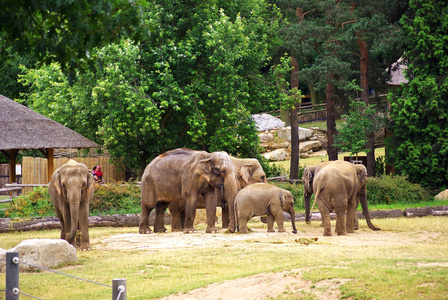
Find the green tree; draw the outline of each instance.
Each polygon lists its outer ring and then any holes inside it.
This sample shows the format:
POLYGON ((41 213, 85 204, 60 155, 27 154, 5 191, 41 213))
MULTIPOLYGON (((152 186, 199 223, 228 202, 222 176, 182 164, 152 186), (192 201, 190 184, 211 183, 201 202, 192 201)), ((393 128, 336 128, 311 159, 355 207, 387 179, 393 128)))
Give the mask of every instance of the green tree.
POLYGON ((412 11, 407 15, 403 16, 401 23, 406 34, 407 49, 405 56, 408 66, 406 73, 408 83, 402 87, 402 91, 396 91, 389 96, 391 107, 390 115, 392 120, 391 129, 393 135, 388 141, 388 162, 395 166, 396 173, 407 175, 410 180, 431 188, 448 187, 448 100, 448 58, 447 54, 448 50, 447 30, 448 26, 448 1, 423 0, 417 1, 412 0, 409 5, 412 11))
POLYGON ((367 153, 372 150, 368 147, 368 133, 373 132, 379 128, 377 120, 378 120, 375 116, 377 112, 376 108, 372 105, 367 105, 365 102, 361 101, 352 100, 350 104, 350 110, 349 114, 343 115, 340 117, 345 118, 345 123, 341 125, 338 131, 338 136, 336 142, 337 147, 344 151, 349 152, 357 157, 359 152, 363 151, 367 153))
MULTIPOLYGON (((175 1, 152 1, 145 13, 145 26, 151 30, 151 35, 137 43, 126 40, 89 52, 95 63, 91 69, 83 67, 85 71, 77 74, 77 81, 71 86, 62 75, 60 66, 56 64, 47 65, 40 69, 30 70, 22 79, 23 83, 32 86, 32 91, 25 97, 30 106, 104 145, 112 156, 141 171, 152 158, 164 151, 179 147, 185 147, 210 151, 223 150, 234 155, 257 157, 259 142, 250 111, 256 108, 258 99, 268 96, 274 100, 277 93, 274 86, 267 86, 261 70, 269 64, 269 47, 276 42, 277 21, 280 17, 276 8, 259 1, 227 2, 221 4, 204 2, 200 4, 175 1)), ((87 64, 86 60, 79 64, 87 64)))
POLYGON ((13 47, 13 51, 22 54, 30 54, 38 60, 47 62, 56 61, 67 71, 71 78, 80 60, 88 58, 93 48, 106 45, 113 41, 119 41, 121 37, 138 37, 144 30, 140 17, 145 0, 128 1, 120 0, 91 1, 83 0, 76 1, 62 0, 33 1, 29 0, 1 0, 0 5, 0 40, 3 47, 13 47))

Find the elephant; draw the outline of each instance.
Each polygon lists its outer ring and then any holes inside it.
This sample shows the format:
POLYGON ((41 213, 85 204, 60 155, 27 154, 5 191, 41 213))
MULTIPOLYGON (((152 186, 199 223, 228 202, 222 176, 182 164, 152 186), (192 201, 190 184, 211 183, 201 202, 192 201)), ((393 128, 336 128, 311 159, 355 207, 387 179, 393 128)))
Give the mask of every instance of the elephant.
MULTIPOLYGON (((266 175, 261 165, 257 159, 251 158, 246 158, 242 159, 229 156, 234 167, 237 183, 237 192, 248 185, 261 182, 266 184, 266 175)), ((173 232, 182 230, 185 218, 184 201, 172 201, 168 206, 171 216, 171 231, 173 232)), ((222 208, 222 229, 228 228, 229 224, 229 208, 226 202, 222 198, 222 193, 217 189, 215 190, 216 204, 222 208)), ((198 197, 196 208, 205 208, 205 203, 202 197, 198 197)))
POLYGON ((278 227, 278 232, 285 232, 284 223, 283 210, 291 215, 291 221, 293 229, 292 233, 297 233, 295 222, 295 212, 293 195, 287 190, 265 183, 255 183, 242 189, 237 195, 235 199, 235 211, 239 233, 248 233, 247 223, 252 217, 257 216, 267 215, 268 232, 274 232, 273 226, 275 221, 278 227))
POLYGON ((330 212, 335 211, 337 216, 336 223, 336 233, 339 235, 346 235, 354 232, 354 228, 357 204, 361 203, 363 213, 370 229, 376 231, 381 229, 374 226, 371 222, 369 214, 366 196, 366 190, 367 172, 364 165, 355 165, 349 162, 341 161, 333 161, 322 166, 314 176, 313 183, 313 190, 315 194, 316 202, 320 211, 324 228, 324 236, 331 236, 330 212), (344 218, 347 211, 347 219, 344 218))
POLYGON ((60 238, 66 240, 71 244, 75 246, 79 246, 81 250, 91 250, 90 243, 88 226, 89 206, 92 200, 94 192, 94 178, 86 165, 72 160, 63 165, 53 173, 50 182, 48 191, 54 205, 56 213, 61 225, 61 233, 60 238), (80 242, 77 236, 78 229, 81 233, 80 242))
MULTIPOLYGON (((215 189, 223 190, 223 196, 230 209, 230 213, 234 214, 233 205, 237 190, 237 184, 234 169, 228 154, 221 152, 209 153, 205 151, 197 151, 189 149, 176 149, 164 153, 152 160, 146 168, 141 180, 141 218, 139 226, 139 233, 144 234, 153 233, 149 227, 149 214, 155 208, 156 214, 154 222, 154 232, 163 232, 167 230, 163 225, 163 215, 170 202, 183 200, 185 204, 185 222, 184 233, 195 232, 193 225, 197 201, 200 195, 204 198, 207 214, 207 225, 206 232, 217 232, 215 225, 216 205, 215 189)), ((235 220, 233 215, 230 219, 230 231, 235 232, 235 220)))

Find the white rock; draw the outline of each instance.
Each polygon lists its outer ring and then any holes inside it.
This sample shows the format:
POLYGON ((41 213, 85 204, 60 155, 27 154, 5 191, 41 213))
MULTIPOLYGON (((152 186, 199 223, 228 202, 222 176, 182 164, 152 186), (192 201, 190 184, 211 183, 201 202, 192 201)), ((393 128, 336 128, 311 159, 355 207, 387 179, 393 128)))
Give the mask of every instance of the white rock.
MULTIPOLYGON (((56 267, 64 263, 74 262, 78 261, 75 247, 71 246, 67 241, 60 239, 32 239, 28 240, 24 240, 15 247, 7 251, 10 252, 19 252, 19 260, 35 265, 47 268, 51 268, 56 267)), ((27 270, 31 268, 29 265, 24 264, 20 264, 20 270, 27 270)), ((5 273, 5 262, 0 261, 0 271, 5 273)), ((4 255, 0 251, 0 260, 5 259, 6 257, 6 251, 4 255)))
POLYGON ((267 132, 263 132, 259 134, 260 143, 269 143, 274 141, 274 135, 271 133, 267 132))
POLYGON ((268 159, 270 161, 281 161, 288 160, 290 157, 290 153, 285 149, 278 149, 276 150, 271 152, 263 153, 262 155, 268 159))
POLYGON ((284 122, 279 119, 268 114, 254 114, 252 116, 259 131, 263 131, 280 128, 285 126, 285 122, 284 122))
POLYGON ((322 142, 318 141, 305 141, 299 143, 299 152, 304 153, 306 153, 311 150, 312 151, 320 150, 322 147, 322 142))

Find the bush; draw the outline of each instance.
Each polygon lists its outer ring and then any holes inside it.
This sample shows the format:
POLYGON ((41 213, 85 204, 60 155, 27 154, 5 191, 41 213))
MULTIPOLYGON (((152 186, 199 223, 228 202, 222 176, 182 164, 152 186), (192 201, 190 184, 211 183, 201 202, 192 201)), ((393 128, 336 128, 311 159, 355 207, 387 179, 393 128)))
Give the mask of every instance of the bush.
MULTIPOLYGON (((115 183, 117 184, 100 185, 96 185, 93 199, 90 205, 90 215, 105 215, 112 214, 141 213, 140 198, 140 186, 134 183, 115 183)), ((41 187, 37 187, 25 195, 22 195, 14 199, 14 203, 5 211, 5 217, 35 217, 56 216, 53 204, 49 196, 47 188, 41 187)))
POLYGON ((409 182, 406 177, 400 176, 382 176, 384 177, 373 178, 369 177, 367 183, 367 196, 369 204, 393 204, 400 203, 405 204, 423 202, 432 200, 428 192, 418 184, 414 184, 409 182))

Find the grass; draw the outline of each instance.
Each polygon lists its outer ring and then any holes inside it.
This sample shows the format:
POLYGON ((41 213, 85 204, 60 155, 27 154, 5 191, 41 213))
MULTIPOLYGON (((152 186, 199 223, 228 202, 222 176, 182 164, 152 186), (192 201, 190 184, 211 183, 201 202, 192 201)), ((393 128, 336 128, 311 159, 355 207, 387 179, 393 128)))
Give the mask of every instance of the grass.
MULTIPOLYGON (((348 280, 341 288, 343 298, 366 299, 445 299, 448 294, 448 238, 448 220, 443 217, 425 217, 421 218, 376 219, 373 223, 382 228, 382 232, 375 233, 366 229, 373 240, 382 235, 392 235, 403 238, 403 244, 396 240, 389 243, 372 243, 362 246, 357 244, 340 246, 336 242, 340 237, 332 237, 315 245, 305 246, 296 242, 289 236, 282 237, 282 243, 274 243, 262 240, 249 241, 249 247, 240 247, 230 242, 224 247, 211 247, 174 250, 132 251, 104 251, 95 246, 93 251, 78 252, 79 264, 60 271, 110 285, 113 278, 127 278, 128 299, 144 299, 157 298, 180 292, 184 292, 210 284, 260 273, 288 270, 299 270, 299 276, 314 283, 329 279, 348 280)), ((63 294, 65 299, 110 299, 110 289, 69 278, 61 279, 60 275, 46 272, 35 272, 20 274, 20 287, 22 291, 46 299, 59 299, 63 294)), ((8 248, 14 246, 22 240, 32 238, 58 238, 59 230, 47 230, 35 232, 3 233, 0 243, 0 247, 8 248)), ((102 228, 90 228, 91 239, 98 241, 116 234, 132 232, 137 233, 137 228, 102 228)), ((285 293, 276 299, 297 299, 307 297, 306 293, 285 293)), ((320 227, 317 221, 310 225, 299 224, 300 230, 306 230, 307 226, 320 227)), ((5 275, 0 273, 0 282, 5 282, 5 275)))

